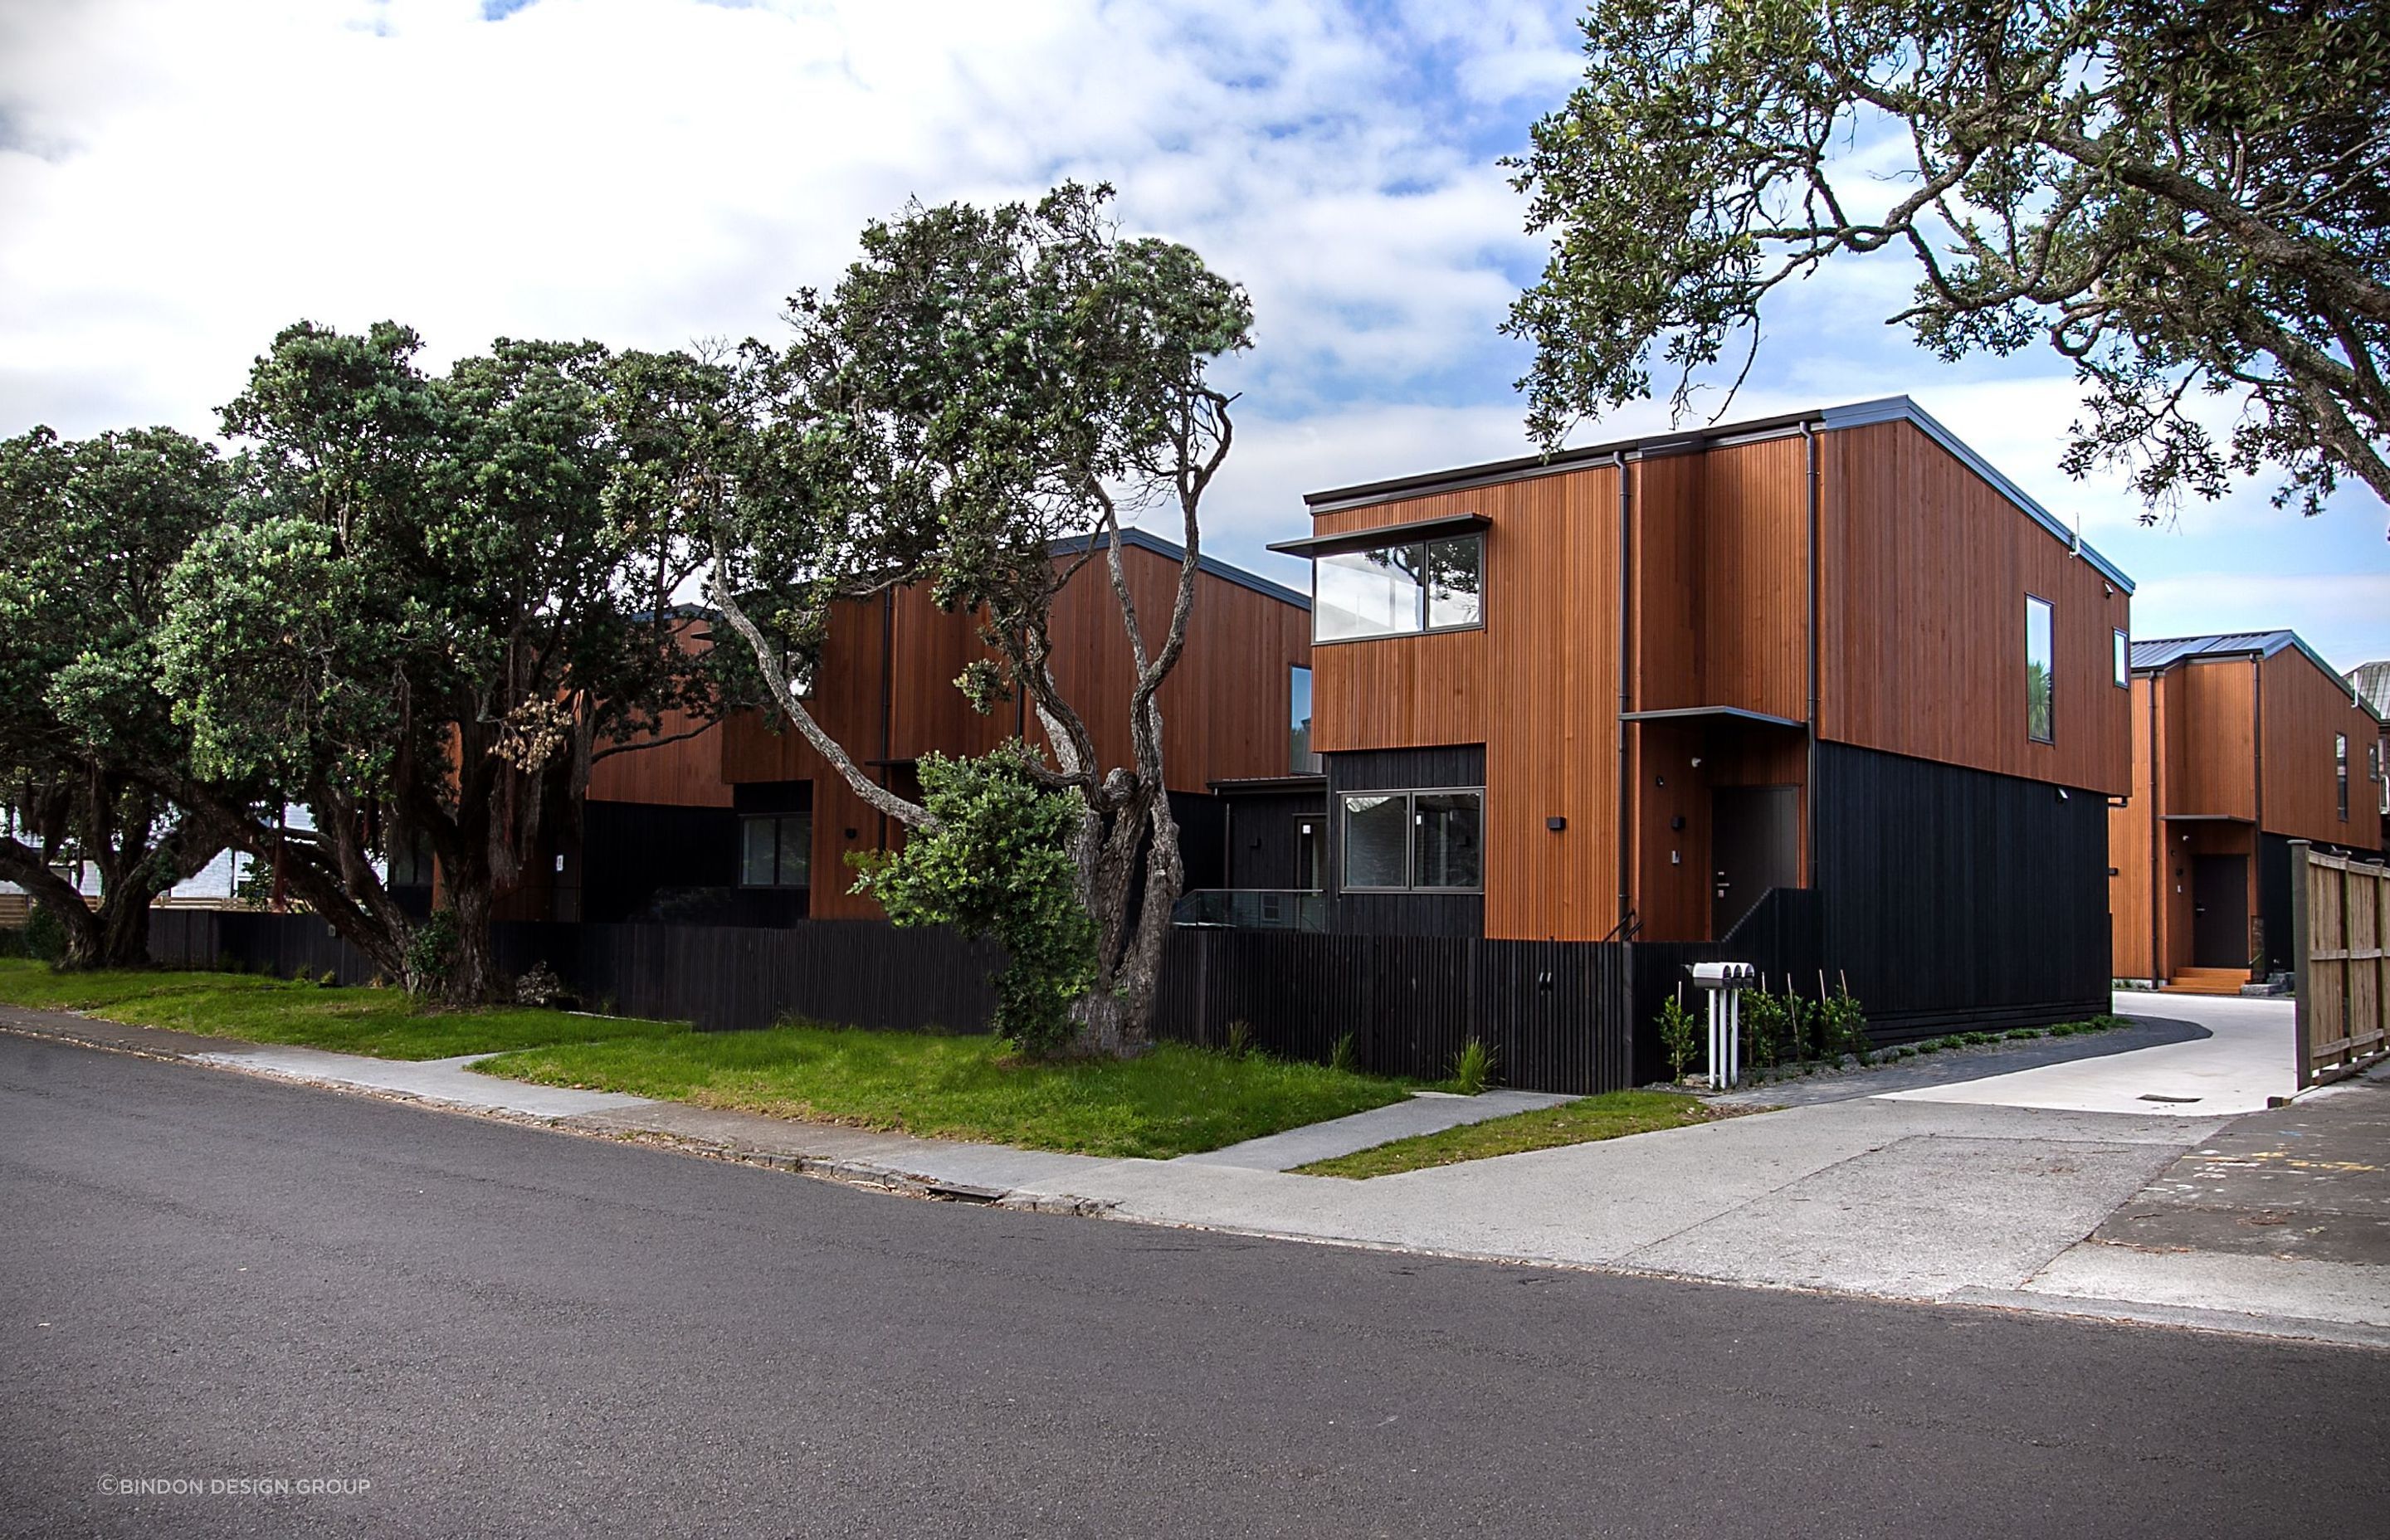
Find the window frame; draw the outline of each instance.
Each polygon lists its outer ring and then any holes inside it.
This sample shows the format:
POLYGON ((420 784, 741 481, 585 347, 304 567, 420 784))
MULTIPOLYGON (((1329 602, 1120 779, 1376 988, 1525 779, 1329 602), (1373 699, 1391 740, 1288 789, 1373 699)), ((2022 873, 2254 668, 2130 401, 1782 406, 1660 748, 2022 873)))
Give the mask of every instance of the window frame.
POLYGON ((1290 709, 1288 718, 1290 775, 1315 775, 1322 772, 1324 764, 1318 751, 1309 746, 1316 732, 1316 713, 1313 670, 1307 663, 1289 663, 1288 668, 1290 709), (1305 713, 1298 720, 1295 684, 1297 675, 1301 675, 1303 687, 1300 707, 1305 713), (1299 752, 1294 746, 1299 720, 1304 746, 1299 752))
POLYGON ((1485 789, 1483 785, 1339 789, 1335 794, 1329 865, 1337 874, 1337 893, 1429 896, 1479 896, 1484 892, 1484 861, 1485 819, 1485 789), (1416 886, 1418 798, 1423 796, 1469 796, 1476 799, 1480 846, 1478 880, 1473 886, 1416 886), (1349 801, 1356 798, 1401 798, 1404 805, 1404 886, 1353 885, 1346 879, 1349 846, 1346 831, 1349 801))
POLYGON ((2055 664, 2056 635, 2055 603, 2027 590, 2025 596, 2024 675, 2026 684, 2025 707, 2027 739, 2031 743, 2055 747, 2055 664), (2049 694, 2047 732, 2035 732, 2033 720, 2032 673, 2034 662, 2034 608, 2039 605, 2048 618, 2048 657, 2043 666, 2045 685, 2049 694))
POLYGON ((750 892, 810 892, 810 872, 814 814, 811 809, 739 814, 738 879, 736 890, 750 892), (801 882, 780 881, 780 853, 785 849, 780 826, 789 821, 801 819, 806 824, 805 848, 807 852, 805 879, 801 882), (750 826, 766 822, 773 826, 773 868, 775 880, 765 884, 749 881, 747 855, 750 826))
POLYGON ((2345 823, 2348 821, 2350 779, 2347 734, 2335 733, 2335 761, 2337 815, 2338 821, 2345 823))
POLYGON ((2114 634, 2115 644, 2115 672, 2114 681, 2116 687, 2129 689, 2131 674, 2130 661, 2130 647, 2128 634, 2125 628, 2115 628, 2114 634))
MULTIPOLYGON (((1466 533, 1374 545, 1363 545, 1311 557, 1311 640, 1313 648, 1458 633, 1485 629, 1486 530, 1477 529, 1466 533), (1406 548, 1417 553, 1412 570, 1414 627, 1335 637, 1324 637, 1318 633, 1322 610, 1319 597, 1319 565, 1339 557, 1394 551, 1406 548), (1429 545, 1471 542, 1476 546, 1477 601, 1475 618, 1467 622, 1429 624, 1432 597, 1427 553, 1429 545)), ((1368 532, 1353 532, 1357 538, 1368 532)))

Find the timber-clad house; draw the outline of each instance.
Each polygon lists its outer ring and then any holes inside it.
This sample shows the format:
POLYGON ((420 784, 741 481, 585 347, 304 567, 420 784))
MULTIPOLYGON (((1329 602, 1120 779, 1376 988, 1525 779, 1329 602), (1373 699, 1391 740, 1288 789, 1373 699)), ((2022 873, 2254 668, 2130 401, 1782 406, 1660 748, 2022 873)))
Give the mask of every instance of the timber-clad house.
MULTIPOLYGON (((805 918, 878 919, 877 902, 854 893, 846 856, 902 838, 793 730, 775 731, 761 714, 743 712, 687 738, 599 762, 585 797, 579 850, 567 853, 555 895, 529 894, 533 908, 508 918, 779 927, 805 918)), ((1310 651, 1305 596, 1205 556, 1185 652, 1162 691, 1165 769, 1190 885, 1220 886, 1222 813, 1206 782, 1268 774, 1286 766, 1292 700, 1310 651)), ((1016 735, 1042 744, 1041 730, 1018 699, 979 715, 953 683, 970 662, 988 656, 973 615, 939 610, 923 587, 835 606, 811 689, 816 718, 882 785, 918 798, 915 766, 923 754, 983 754, 1016 735)), ((1130 759, 1125 710, 1134 671, 1108 578, 1098 561, 1082 567, 1058 598, 1052 617, 1057 674, 1064 692, 1080 704, 1106 764, 1130 759)), ((1177 582, 1181 547, 1134 528, 1124 532, 1124 562, 1141 613, 1166 614, 1177 582)))
POLYGON ((1949 1021, 2047 1020, 2104 1009, 2110 981, 2107 803, 2130 792, 2129 579, 1905 396, 1323 492, 1308 497, 1312 533, 1273 547, 1313 564, 1310 748, 1319 775, 1230 787, 1229 883, 1241 890, 1317 890, 1309 921, 1331 930, 1567 941, 1740 942, 1792 974, 1839 973, 1894 1032, 1949 1021))
POLYGON ((2122 976, 2193 992, 2229 993, 2291 967, 2292 841, 2302 840, 2335 854, 2374 854, 2384 845, 2382 717, 2356 682, 2340 674, 2294 632, 2284 630, 2136 641, 2131 651, 2133 786, 2130 802, 2109 815, 2115 966, 2122 976))

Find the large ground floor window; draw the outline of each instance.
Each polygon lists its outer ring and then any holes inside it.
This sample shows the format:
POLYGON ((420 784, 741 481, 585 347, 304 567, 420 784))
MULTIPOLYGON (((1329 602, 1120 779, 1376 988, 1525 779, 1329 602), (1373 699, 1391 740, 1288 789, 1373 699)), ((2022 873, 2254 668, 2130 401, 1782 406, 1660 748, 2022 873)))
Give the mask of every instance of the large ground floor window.
POLYGON ((1469 892, 1483 890, 1482 832, 1483 791, 1475 789, 1420 789, 1348 793, 1342 798, 1342 887, 1347 891, 1407 892, 1469 892))

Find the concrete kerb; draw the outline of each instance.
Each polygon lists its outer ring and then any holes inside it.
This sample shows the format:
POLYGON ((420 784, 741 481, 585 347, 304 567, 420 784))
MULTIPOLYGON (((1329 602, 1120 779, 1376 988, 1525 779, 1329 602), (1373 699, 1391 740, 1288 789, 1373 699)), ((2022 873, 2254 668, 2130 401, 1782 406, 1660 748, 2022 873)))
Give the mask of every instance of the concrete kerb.
MULTIPOLYGON (((2132 1325, 2332 1341, 2379 1350, 2390 1336, 2369 1323, 2201 1310, 2178 1301, 2114 1301, 2067 1289, 2060 1278, 2031 1293, 2008 1283, 2011 1267, 1926 1292, 1889 1276, 1857 1286, 1800 1270, 1688 1267, 1647 1240, 1606 1256, 1587 1253, 1588 1236, 1568 1213, 1519 1213, 1511 1226, 1389 1223, 1421 1199, 1431 1211, 1476 1210, 1490 1182, 1533 1211, 1585 1189, 1584 1152, 1550 1151, 1364 1184, 1227 1167, 1056 1154, 926 1140, 655 1101, 553 1117, 443 1100, 382 1085, 294 1076, 285 1069, 276 1078, 569 1133, 842 1182, 889 1194, 1034 1213, 1111 1218, 1164 1227, 1464 1260, 1892 1301, 2075 1315, 2132 1325), (1514 1244, 1497 1249, 1472 1243, 1507 1228, 1514 1244)), ((32 1024, 0 1015, 0 1030, 240 1072, 260 1072, 219 1039, 190 1039, 206 1057, 175 1050, 174 1035, 47 1013, 32 1024)), ((2186 1133, 2154 1118, 2089 1117, 2084 1129, 2045 1126, 2049 1116, 1965 1108, 1967 1119, 2031 1117, 2037 1131, 2077 1145, 2104 1142, 2129 1123, 2151 1146, 2180 1142, 2186 1133)), ((1599 1170, 1643 1168, 1692 1129, 1594 1148, 1599 1170)), ((1799 1199, 1804 1173, 1792 1167, 1760 1184, 1773 1194, 1799 1199)), ((1818 1157, 1826 1164, 1876 1151, 1882 1139, 1872 1135, 1851 1150, 1818 1157)), ((1852 1108, 1900 1109, 1904 1100, 1865 1098, 1852 1108)), ((1789 1112, 1790 1126, 1826 1111, 1822 1107, 1789 1112)))

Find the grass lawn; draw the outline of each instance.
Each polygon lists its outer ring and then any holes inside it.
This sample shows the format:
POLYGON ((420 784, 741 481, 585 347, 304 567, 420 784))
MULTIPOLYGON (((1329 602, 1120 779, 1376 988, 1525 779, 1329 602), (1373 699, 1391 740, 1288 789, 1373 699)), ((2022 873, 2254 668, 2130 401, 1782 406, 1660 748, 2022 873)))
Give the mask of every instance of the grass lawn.
POLYGON ((765 1031, 620 1039, 534 1049, 477 1066, 484 1072, 550 1084, 612 1090, 784 1117, 1100 1156, 1163 1158, 1207 1149, 1401 1100, 1409 1088, 1399 1082, 1313 1065, 1229 1056, 1166 1043, 1133 1062, 1039 1065, 1010 1061, 1004 1045, 993 1039, 784 1025, 765 1031))
POLYGON ((606 1037, 691 1035, 687 1024, 587 1016, 528 1007, 492 1007, 467 1011, 419 1012, 400 991, 323 987, 259 976, 202 971, 115 970, 54 974, 43 962, 0 958, 0 1005, 83 1010, 110 1020, 269 1044, 303 1046, 394 1059, 418 1060, 606 1037))
POLYGON ((1734 1114, 1712 1108, 1694 1097, 1667 1092, 1629 1090, 1606 1093, 1564 1104, 1403 1139, 1295 1168, 1300 1174, 1365 1178, 1700 1123, 1734 1114))

